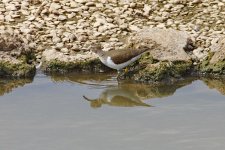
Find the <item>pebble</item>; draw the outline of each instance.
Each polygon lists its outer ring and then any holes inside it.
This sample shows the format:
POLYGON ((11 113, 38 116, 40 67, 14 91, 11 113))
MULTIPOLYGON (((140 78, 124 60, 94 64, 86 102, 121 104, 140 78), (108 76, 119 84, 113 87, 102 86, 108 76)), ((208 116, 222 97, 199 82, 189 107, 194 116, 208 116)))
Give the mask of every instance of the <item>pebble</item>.
POLYGON ((8 32, 20 34, 27 42, 30 48, 37 47, 38 51, 42 51, 45 49, 43 45, 48 47, 53 45, 65 53, 70 53, 70 51, 78 51, 79 47, 82 47, 89 42, 94 43, 100 39, 104 39, 105 42, 114 42, 116 46, 119 42, 118 37, 124 36, 128 36, 133 32, 137 32, 145 26, 149 27, 170 28, 186 31, 193 36, 203 49, 193 52, 199 56, 207 52, 207 48, 216 43, 219 35, 225 35, 224 22, 224 10, 225 0, 217 0, 210 2, 207 0, 195 0, 191 1, 183 0, 173 0, 165 1, 161 0, 158 2, 145 3, 141 1, 129 0, 101 0, 97 1, 79 0, 42 0, 44 1, 34 0, 32 2, 28 0, 1 0, 0 5, 0 33, 2 32, 7 28, 13 28, 8 32), (53 28, 55 33, 50 33, 53 28), (187 17, 191 14, 191 18, 187 17), (3 25, 5 29, 1 29, 3 25), (188 10, 195 10, 193 11, 186 11, 188 10), (42 48, 39 45, 41 44, 42 48))
POLYGON ((4 22, 5 17, 3 16, 5 15, 0 15, 0 21, 4 22))
POLYGON ((64 53, 69 53, 69 52, 68 48, 62 48, 60 51, 64 53))
POLYGON ((61 42, 61 38, 60 38, 56 36, 55 35, 52 39, 53 44, 54 43, 58 43, 61 42))
POLYGON ((145 4, 143 9, 144 13, 142 13, 146 16, 148 16, 150 14, 151 8, 149 5, 145 4))
POLYGON ((61 8, 61 5, 57 3, 51 3, 49 10, 50 12, 55 11, 56 11, 61 8))
POLYGON ((15 5, 13 4, 9 4, 5 7, 6 9, 6 11, 16 11, 17 9, 15 5))
POLYGON ((57 43, 56 46, 57 49, 62 49, 64 45, 63 43, 57 43))
POLYGON ((139 31, 141 29, 139 27, 134 25, 130 25, 129 28, 131 31, 139 31))
POLYGON ((67 20, 67 17, 64 15, 59 15, 58 18, 59 21, 63 21, 67 20))
POLYGON ((129 6, 131 7, 129 8, 135 8, 136 7, 136 3, 132 2, 131 2, 129 6))
POLYGON ((87 2, 86 0, 74 0, 77 2, 83 4, 87 2))
POLYGON ((77 8, 79 6, 75 1, 71 1, 70 3, 70 7, 75 8, 77 8))

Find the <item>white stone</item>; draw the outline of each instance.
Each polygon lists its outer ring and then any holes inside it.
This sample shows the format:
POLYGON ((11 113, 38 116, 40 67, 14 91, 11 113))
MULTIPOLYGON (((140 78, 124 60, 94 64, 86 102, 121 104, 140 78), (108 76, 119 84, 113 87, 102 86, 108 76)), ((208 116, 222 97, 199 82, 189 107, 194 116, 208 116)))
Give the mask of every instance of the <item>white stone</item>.
POLYGON ((78 7, 78 5, 75 1, 71 1, 70 3, 70 7, 74 8, 78 7))
POLYGON ((2 2, 7 4, 8 3, 12 0, 2 0, 2 2))
POLYGON ((0 21, 4 21, 5 18, 4 15, 0 15, 0 21))
POLYGON ((59 15, 58 18, 58 20, 63 21, 67 19, 68 18, 64 15, 59 15))
POLYGON ((57 43, 61 42, 61 38, 60 38, 56 36, 55 35, 52 39, 52 42, 57 43))
POLYGON ((89 7, 94 6, 95 6, 95 3, 93 2, 87 2, 85 5, 89 7))
POLYGON ((84 35, 81 35, 77 37, 77 40, 80 42, 86 42, 88 39, 88 37, 84 35))
POLYGON ((66 16, 70 19, 72 18, 76 15, 75 14, 73 11, 72 13, 70 13, 66 16))
POLYGON ((30 21, 31 21, 35 20, 35 16, 31 16, 27 19, 30 21))
POLYGON ((133 25, 129 25, 129 29, 133 31, 139 31, 141 29, 137 26, 133 25))
POLYGON ((64 53, 68 53, 69 52, 68 48, 62 48, 60 51, 64 53))
POLYGON ((60 49, 63 48, 64 44, 62 43, 57 43, 56 46, 56 48, 60 49))
POLYGON ((165 24, 161 23, 157 25, 157 27, 162 29, 165 28, 165 24))
POLYGON ((149 5, 145 4, 143 9, 144 13, 144 15, 148 16, 151 10, 151 7, 149 5))
POLYGON ((128 24, 125 23, 119 26, 121 30, 122 29, 123 30, 128 29, 128 24))
POLYGON ((29 7, 29 3, 26 1, 22 1, 21 4, 21 9, 27 9, 29 7))
POLYGON ((174 23, 172 19, 168 19, 167 22, 167 26, 170 26, 174 24, 172 23, 174 23))
POLYGON ((29 48, 34 48, 32 49, 36 48, 36 43, 32 42, 33 43, 29 43, 29 48))
POLYGON ((6 22, 13 22, 15 20, 10 16, 12 15, 6 15, 5 18, 6 22))
POLYGON ((110 38, 109 41, 112 42, 118 42, 120 40, 117 38, 110 38))
POLYGON ((49 10, 50 12, 55 11, 56 11, 61 8, 61 5, 57 3, 51 3, 49 10))
POLYGON ((65 42, 66 41, 74 42, 72 41, 75 39, 75 35, 71 33, 67 32, 64 32, 63 34, 65 42))
POLYGON ((16 11, 17 9, 15 5, 13 4, 8 4, 5 8, 7 9, 5 10, 12 11, 16 11))
POLYGON ((99 26, 98 31, 98 32, 103 33, 107 30, 107 26, 103 25, 105 26, 99 26))
POLYGON ((83 4, 87 2, 86 0, 74 0, 77 2, 83 4))
POLYGON ((194 50, 193 49, 193 54, 200 60, 201 59, 205 59, 203 58, 207 57, 207 53, 205 51, 204 53, 204 49, 200 47, 198 48, 194 50))
POLYGON ((136 6, 136 3, 132 2, 131 4, 130 2, 130 7, 133 8, 137 7, 136 6))

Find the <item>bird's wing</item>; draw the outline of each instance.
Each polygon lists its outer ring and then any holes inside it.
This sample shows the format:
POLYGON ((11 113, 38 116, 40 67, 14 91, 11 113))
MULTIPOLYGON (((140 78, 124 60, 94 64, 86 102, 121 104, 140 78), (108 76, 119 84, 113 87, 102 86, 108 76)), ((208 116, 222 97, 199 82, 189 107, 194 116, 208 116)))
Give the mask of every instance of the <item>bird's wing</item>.
POLYGON ((143 48, 139 49, 132 50, 134 49, 119 50, 118 51, 117 53, 116 53, 112 51, 111 52, 111 57, 112 61, 116 64, 120 64, 130 60, 136 56, 137 56, 150 49, 146 47, 143 48))

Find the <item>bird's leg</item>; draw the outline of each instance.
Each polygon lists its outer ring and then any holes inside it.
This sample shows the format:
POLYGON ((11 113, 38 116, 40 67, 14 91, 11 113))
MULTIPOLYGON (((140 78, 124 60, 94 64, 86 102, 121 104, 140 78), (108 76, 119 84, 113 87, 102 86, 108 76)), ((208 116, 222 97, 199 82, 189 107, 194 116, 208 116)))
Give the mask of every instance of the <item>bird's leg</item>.
POLYGON ((122 73, 122 70, 118 69, 120 70, 117 70, 117 81, 118 79, 122 73))
POLYGON ((122 73, 122 70, 117 70, 118 75, 122 73))

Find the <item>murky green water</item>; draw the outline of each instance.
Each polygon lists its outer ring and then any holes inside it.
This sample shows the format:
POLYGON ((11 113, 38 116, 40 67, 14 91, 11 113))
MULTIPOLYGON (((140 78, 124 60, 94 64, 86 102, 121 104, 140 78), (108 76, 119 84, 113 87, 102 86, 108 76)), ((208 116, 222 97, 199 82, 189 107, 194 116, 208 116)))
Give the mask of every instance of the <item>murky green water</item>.
POLYGON ((225 95, 225 80, 214 80, 206 79, 198 80, 190 78, 173 85, 162 85, 158 86, 128 83, 122 83, 118 84, 116 80, 109 75, 70 75, 65 77, 61 76, 53 76, 49 77, 39 73, 33 80, 6 80, 0 79, 0 149, 3 150, 145 150, 149 149, 158 150, 220 150, 225 149, 225 95))

